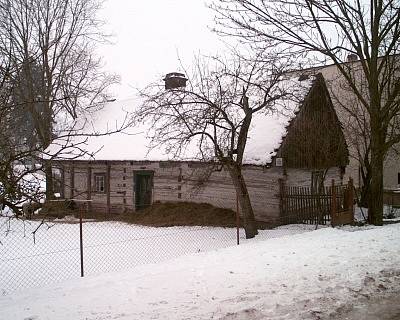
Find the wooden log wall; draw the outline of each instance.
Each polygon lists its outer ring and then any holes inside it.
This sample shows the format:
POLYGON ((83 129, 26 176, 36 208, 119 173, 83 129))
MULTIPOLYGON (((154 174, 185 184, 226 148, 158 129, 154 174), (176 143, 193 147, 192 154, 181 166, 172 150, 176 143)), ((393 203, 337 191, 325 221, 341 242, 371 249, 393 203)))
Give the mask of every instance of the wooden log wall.
MULTIPOLYGON (((236 209, 236 194, 228 172, 224 169, 218 172, 213 172, 203 186, 199 180, 193 173, 197 168, 189 163, 181 162, 118 161, 95 161, 91 162, 75 161, 73 166, 65 164, 65 190, 74 190, 74 198, 92 199, 92 210, 107 213, 119 213, 127 211, 135 211, 134 176, 134 171, 147 170, 154 171, 154 184, 152 192, 152 201, 185 201, 201 203, 209 203, 218 207, 236 209), (95 186, 94 175, 99 173, 110 177, 106 182, 106 193, 95 193, 95 186), (70 182, 74 183, 73 189, 70 182)), ((268 169, 257 166, 245 166, 243 172, 257 220, 272 223, 276 223, 279 219, 279 188, 278 179, 282 177, 282 168, 273 167, 268 169)))
MULTIPOLYGON (((83 162, 76 161, 72 164, 64 165, 65 195, 71 195, 75 198, 92 199, 92 210, 109 214, 120 213, 128 211, 135 211, 134 176, 135 171, 145 170, 154 172, 154 183, 152 193, 152 202, 159 201, 163 202, 170 201, 184 201, 202 203, 209 203, 217 207, 236 209, 236 194, 228 172, 223 168, 219 171, 211 174, 205 183, 197 173, 202 171, 201 166, 183 162, 118 161, 105 161, 83 162), (94 174, 104 174, 107 178, 105 192, 100 193, 95 192, 94 174)), ((243 172, 257 220, 272 223, 281 223, 279 179, 283 179, 286 185, 311 186, 311 171, 300 169, 284 169, 280 167, 265 168, 257 166, 245 166, 243 172)), ((339 168, 332 168, 327 172, 326 181, 332 180, 341 181, 342 176, 339 168)))
MULTIPOLYGON (((86 175, 87 183, 87 195, 86 199, 89 200, 93 199, 92 198, 92 169, 90 165, 88 165, 87 168, 87 177, 86 175)), ((93 210, 91 202, 88 202, 88 210, 91 211, 93 210)))
POLYGON ((383 203, 390 206, 400 207, 400 190, 384 190, 383 199, 383 203))
MULTIPOLYGON (((292 186, 299 186, 306 187, 311 186, 312 170, 288 168, 286 170, 285 183, 292 186)), ((341 175, 340 168, 336 167, 329 169, 326 175, 325 180, 325 185, 328 186, 333 178, 337 183, 343 183, 343 178, 341 175)))

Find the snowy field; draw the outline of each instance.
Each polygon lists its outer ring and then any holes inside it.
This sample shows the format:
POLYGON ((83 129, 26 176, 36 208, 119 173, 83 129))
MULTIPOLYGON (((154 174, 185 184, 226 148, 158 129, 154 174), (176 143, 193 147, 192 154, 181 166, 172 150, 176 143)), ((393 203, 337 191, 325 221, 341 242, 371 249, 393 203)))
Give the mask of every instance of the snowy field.
MULTIPOLYGON (((236 245, 236 228, 188 227, 158 228, 143 227, 116 222, 83 222, 84 266, 85 276, 107 272, 124 270, 137 266, 150 263, 157 263, 188 254, 203 252, 236 245)), ((4 296, 14 291, 26 288, 51 284, 66 280, 80 277, 79 223, 73 219, 69 219, 48 225, 42 225, 38 230, 34 239, 31 233, 38 228, 39 222, 21 221, 12 221, 8 226, 8 220, 1 218, 0 251, 0 293, 4 296)), ((290 225, 271 230, 261 230, 257 241, 310 231, 315 226, 305 225, 290 225)), ((243 229, 240 231, 240 241, 245 242, 243 229)))
MULTIPOLYGON (((399 292, 400 278, 400 223, 382 227, 334 229, 326 228, 311 232, 261 241, 248 241, 242 245, 203 253, 188 255, 164 262, 135 267, 128 271, 98 275, 66 281, 61 284, 17 292, 0 297, 0 319, 66 319, 222 319, 226 320, 237 319, 338 319, 343 310, 349 310, 360 301, 390 293, 399 292)), ((358 310, 359 319, 368 319, 362 310, 358 310)))

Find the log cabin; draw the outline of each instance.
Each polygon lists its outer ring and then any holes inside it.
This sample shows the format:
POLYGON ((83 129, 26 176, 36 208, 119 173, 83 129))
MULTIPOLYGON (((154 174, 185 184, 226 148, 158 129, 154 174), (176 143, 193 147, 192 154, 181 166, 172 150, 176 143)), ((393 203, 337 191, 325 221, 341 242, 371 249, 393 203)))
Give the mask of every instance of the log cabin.
MULTIPOLYGON (((57 158, 52 163, 57 170, 61 196, 65 198, 91 200, 89 209, 108 214, 127 212, 134 214, 155 202, 182 201, 208 203, 218 207, 236 209, 236 194, 227 170, 216 163, 204 163, 188 158, 178 160, 159 149, 147 149, 149 143, 146 133, 147 128, 135 127, 130 134, 118 133, 108 136, 87 137, 83 143, 85 148, 90 151, 85 156, 75 156, 72 151, 65 154, 59 153, 57 158)), ((288 115, 258 114, 254 116, 245 151, 243 172, 257 221, 273 224, 279 223, 281 216, 279 197, 281 183, 299 186, 309 186, 321 183, 321 176, 326 181, 343 181, 349 161, 349 153, 344 135, 323 76, 318 74, 310 76, 301 76, 291 80, 293 85, 302 86, 303 95, 296 103, 292 103, 288 115)), ((108 104, 98 113, 93 121, 97 127, 109 126, 111 119, 129 109, 136 102, 127 100, 108 104)))

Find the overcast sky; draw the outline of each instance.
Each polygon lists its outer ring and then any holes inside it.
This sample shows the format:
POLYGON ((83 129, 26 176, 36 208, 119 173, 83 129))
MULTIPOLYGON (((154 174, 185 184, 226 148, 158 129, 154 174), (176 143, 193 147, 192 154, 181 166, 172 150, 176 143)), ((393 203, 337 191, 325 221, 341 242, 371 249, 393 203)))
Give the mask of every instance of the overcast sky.
POLYGON ((106 64, 106 70, 121 75, 121 85, 113 88, 113 92, 119 100, 131 97, 135 95, 133 87, 143 87, 148 83, 162 78, 167 72, 180 71, 178 57, 178 53, 185 65, 191 64, 194 54, 200 52, 206 54, 213 54, 220 50, 223 46, 217 35, 209 30, 213 25, 213 13, 202 0, 152 0, 148 1, 130 0, 106 0, 101 16, 107 22, 105 31, 114 33, 113 44, 99 47, 99 52, 106 64))

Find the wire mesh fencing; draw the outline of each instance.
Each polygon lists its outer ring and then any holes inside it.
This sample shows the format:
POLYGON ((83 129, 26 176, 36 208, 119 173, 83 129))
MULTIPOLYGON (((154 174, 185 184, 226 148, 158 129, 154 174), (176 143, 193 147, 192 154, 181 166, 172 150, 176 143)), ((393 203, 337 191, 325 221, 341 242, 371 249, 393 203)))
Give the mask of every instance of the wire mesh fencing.
MULTIPOLYGON (((58 213, 52 218, 34 215, 31 220, 0 217, 0 293, 5 295, 12 291, 51 284, 70 279, 107 272, 125 270, 137 266, 152 263, 158 263, 188 254, 194 254, 237 245, 237 235, 241 242, 270 239, 314 230, 313 225, 283 225, 276 227, 266 224, 259 224, 260 229, 255 239, 247 240, 241 224, 236 228, 236 211, 218 208, 218 201, 213 208, 201 203, 198 210, 209 210, 208 216, 199 217, 199 211, 194 212, 190 205, 185 203, 175 209, 184 214, 166 215, 167 207, 158 208, 150 219, 145 220, 150 214, 142 211, 119 214, 109 214, 102 212, 90 212, 82 205, 67 215, 58 213), (207 220, 211 216, 219 218, 211 221, 207 220)), ((275 225, 282 224, 277 216, 275 225)))
POLYGON ((88 222, 83 223, 83 243, 84 269, 85 275, 104 272, 122 270, 144 264, 153 263, 157 263, 184 255, 188 254, 208 251, 230 246, 235 245, 236 241, 236 236, 235 231, 231 228, 225 228, 194 226, 154 227, 130 224, 119 221, 113 221, 112 217, 99 222, 88 222))
POLYGON ((68 279, 79 275, 80 258, 79 253, 80 248, 79 243, 79 229, 77 224, 67 223, 63 224, 21 219, 11 219, 6 216, 0 219, 0 229, 1 233, 0 240, 0 293, 3 295, 10 291, 16 290, 29 287, 41 286, 54 283, 58 281, 68 279))
POLYGON ((159 227, 140 226, 120 221, 113 220, 113 218, 99 220, 83 216, 82 225, 82 247, 80 241, 80 224, 78 218, 68 217, 45 222, 32 220, 1 218, 0 257, 0 292, 4 295, 12 291, 29 287, 42 286, 81 276, 82 261, 85 276, 106 272, 124 270, 140 265, 151 263, 157 263, 187 254, 203 252, 237 244, 235 229, 229 228, 203 227, 199 226, 159 227), (83 256, 81 260, 81 248, 83 256))

